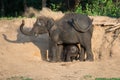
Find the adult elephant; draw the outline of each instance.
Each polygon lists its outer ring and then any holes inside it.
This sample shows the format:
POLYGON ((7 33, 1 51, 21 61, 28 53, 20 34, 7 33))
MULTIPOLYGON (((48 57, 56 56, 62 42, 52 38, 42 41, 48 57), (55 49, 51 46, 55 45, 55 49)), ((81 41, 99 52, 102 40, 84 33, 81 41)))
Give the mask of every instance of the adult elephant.
POLYGON ((82 60, 83 62, 85 55, 85 51, 86 53, 86 60, 92 61, 94 60, 93 58, 93 54, 91 48, 91 39, 93 31, 92 22, 92 21, 88 16, 80 14, 74 13, 69 13, 65 14, 61 19, 55 21, 51 18, 50 18, 43 16, 38 17, 31 30, 31 31, 27 32, 29 31, 24 31, 23 28, 25 23, 23 19, 21 26, 20 24, 20 30, 23 34, 31 36, 34 35, 42 34, 47 33, 49 33, 50 38, 49 49, 50 49, 49 52, 49 57, 50 61, 61 61, 61 55, 63 48, 64 47, 60 44, 77 44, 79 43, 81 47, 81 53, 80 60, 82 60))

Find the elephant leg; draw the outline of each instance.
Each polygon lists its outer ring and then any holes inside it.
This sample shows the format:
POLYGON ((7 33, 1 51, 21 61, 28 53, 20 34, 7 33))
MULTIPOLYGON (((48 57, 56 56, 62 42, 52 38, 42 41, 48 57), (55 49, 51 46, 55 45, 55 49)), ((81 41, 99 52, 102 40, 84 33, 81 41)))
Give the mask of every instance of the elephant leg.
POLYGON ((57 52, 58 48, 57 44, 54 44, 52 47, 53 59, 53 61, 57 62, 58 60, 58 50, 57 52))
POLYGON ((63 52, 62 57, 62 61, 66 61, 66 56, 63 52))
POLYGON ((61 59, 62 61, 66 61, 66 50, 63 49, 63 44, 62 46, 61 55, 61 59))
POLYGON ((66 55, 66 60, 67 62, 71 61, 71 57, 69 53, 66 55))
POLYGON ((84 61, 85 59, 85 49, 82 45, 81 47, 81 51, 79 51, 79 59, 80 61, 84 61))
POLYGON ((86 60, 89 61, 93 61, 94 59, 93 60, 93 55, 92 50, 90 45, 86 46, 86 60))
POLYGON ((61 62, 63 57, 63 53, 62 55, 63 49, 63 45, 57 45, 57 61, 61 62))
POLYGON ((65 53, 63 56, 63 61, 66 62, 67 60, 67 55, 65 53))
POLYGON ((73 56, 70 57, 71 62, 74 62, 72 61, 76 58, 73 56))
POLYGON ((41 50, 41 57, 43 61, 47 61, 47 51, 42 49, 41 50))
POLYGON ((77 55, 77 57, 76 55, 74 59, 77 60, 78 60, 80 56, 77 55))
POLYGON ((49 41, 49 45, 48 56, 49 61, 52 61, 53 59, 53 55, 51 45, 52 45, 51 41, 49 41))
POLYGON ((56 55, 57 51, 57 44, 53 43, 55 42, 50 41, 49 44, 49 52, 48 57, 50 62, 56 62, 57 60, 57 53, 56 55))
POLYGON ((82 41, 83 41, 81 44, 81 45, 84 49, 86 52, 86 60, 91 61, 95 60, 93 59, 93 55, 91 45, 91 39, 92 35, 90 33, 86 33, 81 37, 83 37, 82 41))
POLYGON ((86 60, 89 61, 93 61, 94 60, 93 57, 92 51, 88 50, 87 52, 86 50, 87 55, 86 60))

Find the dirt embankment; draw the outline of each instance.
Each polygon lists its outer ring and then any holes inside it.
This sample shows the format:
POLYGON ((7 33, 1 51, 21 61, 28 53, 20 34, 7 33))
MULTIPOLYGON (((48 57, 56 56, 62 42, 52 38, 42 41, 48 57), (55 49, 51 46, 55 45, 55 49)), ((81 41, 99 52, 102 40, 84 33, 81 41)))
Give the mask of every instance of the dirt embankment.
MULTIPOLYGON (((48 34, 40 35, 38 38, 26 36, 20 33, 19 28, 22 19, 4 20, 0 20, 0 80, 6 80, 6 78, 8 78, 16 76, 22 76, 29 77, 35 80, 88 80, 92 80, 96 78, 97 77, 104 77, 108 78, 115 77, 120 77, 120 50, 120 35, 118 35, 115 39, 115 31, 118 29, 117 33, 118 32, 120 31, 119 28, 113 29, 116 26, 110 25, 106 25, 108 22, 113 23, 120 23, 118 19, 113 18, 96 16, 97 17, 90 17, 94 19, 93 23, 94 25, 94 30, 92 40, 92 49, 94 54, 95 60, 94 62, 81 62, 77 61, 65 63, 66 62, 54 63, 50 63, 42 60, 41 57, 45 55, 47 50, 48 50, 48 34), (107 29, 108 29, 112 32, 105 33, 106 28, 107 29)), ((53 17, 55 20, 58 19, 64 15, 64 14, 60 12, 61 13, 52 12, 48 10, 43 10, 43 12, 39 12, 43 15, 45 15, 49 17, 53 17)), ((34 22, 35 22, 35 18, 25 18, 25 21, 27 28, 31 28, 34 22)))

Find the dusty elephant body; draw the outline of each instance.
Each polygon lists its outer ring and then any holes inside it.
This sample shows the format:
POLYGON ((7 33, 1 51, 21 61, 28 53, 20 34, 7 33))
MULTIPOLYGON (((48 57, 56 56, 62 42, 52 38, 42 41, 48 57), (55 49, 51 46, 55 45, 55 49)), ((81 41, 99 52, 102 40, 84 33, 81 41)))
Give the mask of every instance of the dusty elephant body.
POLYGON ((74 13, 70 13, 68 14, 67 14, 60 19, 56 21, 55 21, 51 18, 43 17, 45 16, 38 17, 36 21, 33 26, 32 30, 29 32, 24 31, 23 29, 24 25, 24 20, 20 26, 20 30, 23 34, 32 36, 33 35, 40 34, 49 33, 50 38, 49 47, 49 57, 50 61, 61 61, 61 54, 63 50, 63 46, 60 44, 65 44, 63 43, 70 44, 76 44, 80 43, 81 49, 81 53, 80 60, 84 61, 82 60, 84 60, 85 51, 87 56, 86 59, 86 60, 93 61, 93 54, 91 48, 91 39, 93 31, 92 22, 92 21, 88 16, 74 13))
POLYGON ((63 54, 62 52, 63 56, 63 61, 68 62, 69 61, 78 60, 80 55, 80 50, 77 44, 64 44, 63 47, 63 54))

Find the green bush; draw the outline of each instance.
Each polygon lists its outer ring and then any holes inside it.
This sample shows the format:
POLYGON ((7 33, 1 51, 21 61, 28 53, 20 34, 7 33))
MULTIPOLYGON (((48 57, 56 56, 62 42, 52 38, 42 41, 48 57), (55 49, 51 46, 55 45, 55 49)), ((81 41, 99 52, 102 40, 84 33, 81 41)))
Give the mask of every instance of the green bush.
POLYGON ((96 0, 94 1, 90 4, 87 3, 85 8, 86 9, 82 10, 82 6, 80 5, 76 8, 75 12, 80 13, 91 15, 96 15, 107 16, 116 17, 120 17, 120 2, 116 3, 118 2, 115 3, 111 0, 96 0))
MULTIPOLYGON (((74 3, 74 0, 69 0, 69 3, 68 1, 67 3, 68 0, 47 0, 46 4, 47 4, 46 6, 54 11, 59 11, 66 12, 75 11, 77 13, 92 15, 110 16, 113 17, 120 17, 120 0, 80 0, 80 4, 78 1, 78 4, 74 3), (74 6, 69 6, 72 4, 74 6)), ((0 7, 0 17, 15 17, 22 16, 22 15, 24 12, 25 2, 28 7, 33 7, 37 9, 37 10, 41 10, 42 8, 42 0, 11 0, 13 1, 9 0, 1 0, 0 3, 1 4, 0 7)))

